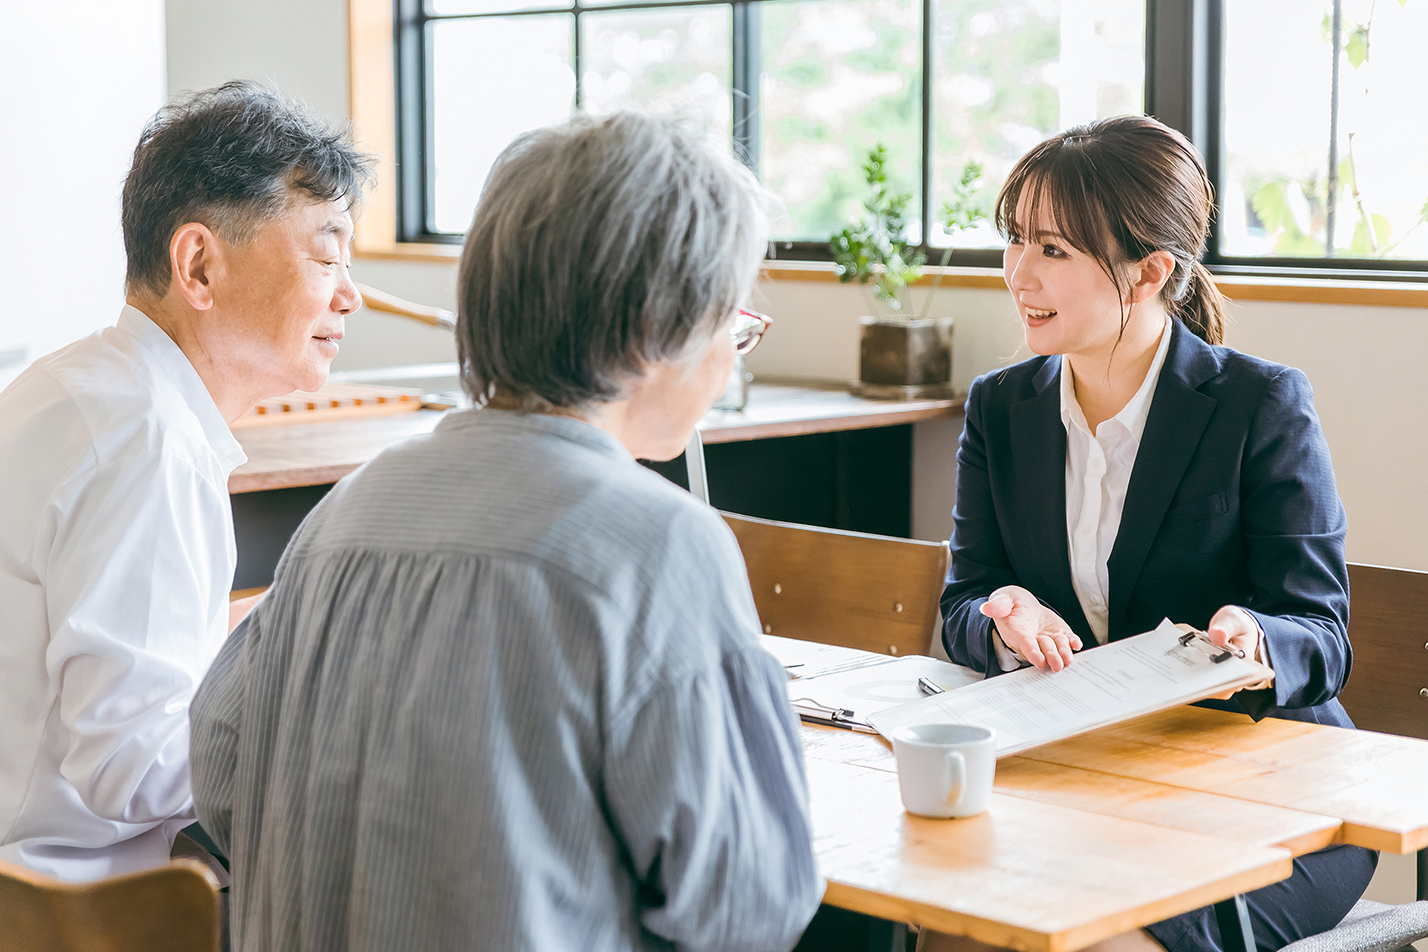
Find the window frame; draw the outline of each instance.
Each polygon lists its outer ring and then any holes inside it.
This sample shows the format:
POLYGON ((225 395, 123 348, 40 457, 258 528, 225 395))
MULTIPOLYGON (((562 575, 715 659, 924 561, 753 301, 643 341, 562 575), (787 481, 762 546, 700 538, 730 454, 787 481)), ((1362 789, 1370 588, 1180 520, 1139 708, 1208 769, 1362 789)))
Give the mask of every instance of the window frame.
MULTIPOLYGON (((427 164, 431 132, 426 116, 430 101, 430 65, 426 60, 428 22, 567 11, 574 14, 574 65, 579 76, 579 13, 598 10, 724 4, 733 7, 732 60, 733 129, 736 152, 756 164, 760 138, 757 113, 748 109, 758 96, 758 10, 763 0, 681 0, 677 3, 619 3, 585 6, 578 0, 537 10, 463 16, 430 16, 420 0, 349 0, 353 118, 366 144, 380 155, 379 173, 395 195, 377 215, 365 214, 358 233, 358 251, 369 256, 404 258, 454 258, 463 236, 429 231, 426 225, 432 185, 427 164), (381 90, 382 65, 391 84, 381 90)), ((1144 111, 1186 134, 1201 152, 1217 190, 1221 169, 1222 127, 1222 60, 1224 49, 1224 0, 1146 0, 1144 111)), ((1219 223, 1213 222, 1205 262, 1211 272, 1242 288, 1262 288, 1265 278, 1293 285, 1350 282, 1360 285, 1424 280, 1428 262, 1329 258, 1235 257, 1219 253, 1219 223)), ((921 219, 931 221, 932 75, 926 66, 933 56, 931 23, 935 0, 920 0, 924 26, 921 39, 921 219)), ((768 264, 832 261, 826 242, 779 241, 771 244, 768 264)), ((1001 268, 1000 249, 954 249, 949 262, 951 269, 1001 268)), ((920 248, 931 261, 940 261, 944 249, 924 242, 920 248)), ((1278 299, 1302 299, 1292 294, 1278 299)))

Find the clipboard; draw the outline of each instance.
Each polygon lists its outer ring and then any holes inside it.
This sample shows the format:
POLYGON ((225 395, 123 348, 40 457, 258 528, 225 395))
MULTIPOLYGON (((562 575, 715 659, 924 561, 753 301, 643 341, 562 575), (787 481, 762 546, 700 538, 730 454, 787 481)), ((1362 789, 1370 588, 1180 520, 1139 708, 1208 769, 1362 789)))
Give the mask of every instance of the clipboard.
POLYGON ((867 720, 886 737, 905 726, 930 723, 968 723, 989 727, 997 733, 997 753, 999 757, 1232 690, 1257 687, 1273 680, 1273 670, 1237 651, 1213 645, 1203 631, 1185 631, 1166 619, 1154 630, 1078 653, 1071 665, 1055 673, 1027 667, 951 691, 871 714, 867 720))

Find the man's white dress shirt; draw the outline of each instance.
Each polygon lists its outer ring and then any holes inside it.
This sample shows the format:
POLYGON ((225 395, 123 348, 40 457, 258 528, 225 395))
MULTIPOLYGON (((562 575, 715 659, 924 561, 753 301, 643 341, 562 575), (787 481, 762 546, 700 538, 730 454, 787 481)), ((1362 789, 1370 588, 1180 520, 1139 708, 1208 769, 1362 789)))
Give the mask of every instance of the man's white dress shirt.
POLYGON ((35 362, 0 395, 0 858, 70 880, 87 880, 165 864, 174 834, 193 820, 188 759, 188 704, 227 633, 228 601, 236 558, 227 482, 230 472, 246 459, 195 369, 170 337, 139 310, 126 306, 115 325, 35 362))
MULTIPOLYGON (((1108 561, 1116 540, 1132 472, 1154 394, 1171 338, 1168 319, 1156 352, 1140 388, 1120 412, 1099 424, 1093 435, 1075 394, 1074 372, 1063 355, 1060 376, 1060 412, 1067 434, 1065 485, 1068 548, 1072 586, 1098 646, 1107 641, 1109 588, 1108 561)), ((1013 670, 1023 663, 1019 656, 1006 647, 998 635, 993 641, 1002 670, 1013 670)))

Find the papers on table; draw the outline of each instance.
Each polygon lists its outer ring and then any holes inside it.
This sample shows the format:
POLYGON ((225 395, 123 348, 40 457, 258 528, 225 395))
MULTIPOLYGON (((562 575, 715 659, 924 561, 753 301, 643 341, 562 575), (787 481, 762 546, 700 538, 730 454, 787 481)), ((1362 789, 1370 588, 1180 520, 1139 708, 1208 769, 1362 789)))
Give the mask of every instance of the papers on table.
POLYGON ((1055 673, 1025 668, 941 694, 870 713, 870 723, 885 736, 904 726, 928 723, 964 723, 988 726, 997 732, 998 757, 1128 719, 1263 681, 1273 675, 1264 665, 1212 648, 1201 634, 1188 637, 1166 619, 1152 631, 1075 654, 1072 664, 1055 673))
POLYGON ((981 680, 981 675, 971 669, 923 656, 893 657, 865 651, 765 635, 761 637, 766 648, 784 664, 791 677, 788 687, 790 701, 801 717, 814 722, 870 730, 867 719, 872 713, 903 705, 925 695, 918 687, 918 679, 924 677, 947 691, 981 680))
POLYGON ((761 635, 761 641, 766 650, 773 654, 785 668, 791 678, 810 678, 830 673, 883 663, 893 659, 889 656, 872 652, 771 635, 761 635))
POLYGON ((850 716, 865 722, 870 715, 915 701, 925 696, 918 686, 918 679, 924 676, 947 692, 980 681, 982 675, 970 669, 929 657, 911 656, 895 659, 888 659, 882 663, 789 682, 789 696, 795 707, 818 705, 825 709, 838 708, 850 711, 850 716))

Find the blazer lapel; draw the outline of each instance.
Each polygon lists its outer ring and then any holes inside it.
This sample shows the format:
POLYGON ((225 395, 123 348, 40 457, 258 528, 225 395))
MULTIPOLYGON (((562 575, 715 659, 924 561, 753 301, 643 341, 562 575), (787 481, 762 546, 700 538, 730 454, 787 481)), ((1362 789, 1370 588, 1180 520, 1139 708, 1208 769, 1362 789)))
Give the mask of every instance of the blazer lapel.
POLYGON ((1219 373, 1219 362, 1213 350, 1176 320, 1171 323, 1172 340, 1155 392, 1132 472, 1115 544, 1108 560, 1109 587, 1108 630, 1116 638, 1142 568, 1172 500, 1195 453, 1218 401, 1195 389, 1219 373))
POLYGON ((1091 634, 1071 583, 1066 525, 1065 472, 1067 447, 1065 430, 1060 417, 1059 373, 1062 357, 1051 356, 1032 381, 1036 396, 1011 406, 1010 425, 1015 490, 1014 503, 1019 515, 1018 548, 1028 547, 1032 550, 1044 584, 1037 593, 1056 607, 1073 629, 1086 638, 1091 634))

